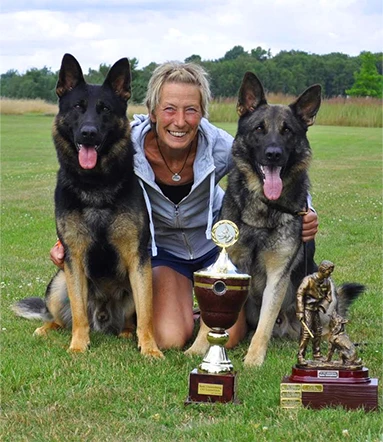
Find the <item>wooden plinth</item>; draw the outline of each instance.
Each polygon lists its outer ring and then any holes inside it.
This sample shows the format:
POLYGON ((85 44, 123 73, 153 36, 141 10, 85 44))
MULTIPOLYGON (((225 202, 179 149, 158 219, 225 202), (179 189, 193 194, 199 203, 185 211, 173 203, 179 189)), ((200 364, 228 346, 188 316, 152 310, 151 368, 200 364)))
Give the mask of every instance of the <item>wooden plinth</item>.
POLYGON ((236 372, 225 374, 212 374, 198 373, 198 369, 193 369, 189 376, 189 395, 184 404, 201 403, 207 403, 220 402, 225 403, 229 402, 238 403, 236 396, 236 372))
POLYGON ((376 410, 378 405, 378 379, 369 378, 368 369, 364 367, 355 370, 327 368, 306 368, 295 366, 292 370, 292 374, 283 378, 280 387, 280 404, 282 408, 297 408, 303 406, 311 408, 321 408, 331 406, 342 406, 347 409, 352 409, 363 408, 367 411, 376 410))

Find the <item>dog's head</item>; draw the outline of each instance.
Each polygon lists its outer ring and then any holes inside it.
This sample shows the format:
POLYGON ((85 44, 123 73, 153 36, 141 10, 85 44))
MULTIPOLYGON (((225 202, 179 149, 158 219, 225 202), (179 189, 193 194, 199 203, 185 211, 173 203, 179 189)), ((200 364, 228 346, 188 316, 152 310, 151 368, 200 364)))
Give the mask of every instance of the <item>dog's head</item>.
POLYGON ((331 334, 334 335, 338 334, 342 331, 344 330, 344 325, 348 323, 348 320, 339 315, 335 310, 331 315, 330 318, 329 326, 331 334))
POLYGON ((248 174, 250 170, 257 175, 265 197, 270 200, 278 200, 282 193, 285 179, 292 168, 298 170, 306 170, 311 156, 311 150, 306 136, 307 128, 313 124, 321 102, 321 85, 313 85, 305 91, 290 105, 269 105, 266 99, 264 89, 259 79, 252 72, 246 72, 239 93, 237 110, 240 117, 236 139, 233 148, 233 154, 239 168, 248 174))
POLYGON ((126 114, 127 108, 127 101, 130 97, 131 91, 131 79, 129 62, 127 58, 123 58, 115 63, 109 71, 102 85, 93 85, 86 83, 80 66, 76 59, 70 54, 65 54, 63 58, 56 89, 59 100, 59 111, 54 124, 53 133, 59 157, 65 155, 66 161, 71 160, 72 165, 75 161, 82 170, 88 170, 96 168, 100 161, 100 157, 117 141, 125 137, 125 133, 129 130, 126 114))

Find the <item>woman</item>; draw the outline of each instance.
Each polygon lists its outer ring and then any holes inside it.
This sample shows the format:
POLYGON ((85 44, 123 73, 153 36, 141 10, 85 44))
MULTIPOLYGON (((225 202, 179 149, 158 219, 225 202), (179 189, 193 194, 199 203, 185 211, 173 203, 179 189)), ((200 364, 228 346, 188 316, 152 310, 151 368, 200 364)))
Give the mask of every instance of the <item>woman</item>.
MULTIPOLYGON (((210 236, 211 227, 218 218, 224 192, 217 183, 231 170, 231 149, 233 137, 209 123, 207 119, 210 90, 206 72, 198 64, 170 62, 159 66, 154 72, 149 82, 146 100, 149 116, 136 116, 132 124, 132 137, 136 151, 134 159, 136 173, 142 186, 151 222, 153 282, 153 313, 155 337, 160 348, 182 348, 192 336, 194 326, 193 311, 193 272, 210 265, 216 260, 217 249, 210 236)), ((244 315, 241 311, 238 321, 229 332, 230 338, 228 347, 234 346, 245 336, 247 329, 244 315)), ((311 211, 303 219, 303 241, 313 239, 317 231, 318 223, 316 213, 311 211)), ((57 266, 63 262, 64 250, 59 245, 51 249, 51 259, 57 266)))

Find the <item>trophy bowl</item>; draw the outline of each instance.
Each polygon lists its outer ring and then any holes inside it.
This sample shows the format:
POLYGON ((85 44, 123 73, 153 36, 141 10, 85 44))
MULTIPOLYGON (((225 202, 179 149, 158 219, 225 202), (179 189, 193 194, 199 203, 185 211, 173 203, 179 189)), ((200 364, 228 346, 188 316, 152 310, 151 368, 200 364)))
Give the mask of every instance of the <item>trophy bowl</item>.
POLYGON ((237 402, 235 397, 236 381, 236 373, 227 353, 225 346, 229 339, 228 330, 235 324, 248 295, 251 277, 246 274, 239 273, 228 257, 226 248, 235 243, 238 238, 238 227, 230 221, 224 220, 214 224, 212 231, 212 238, 215 243, 222 248, 217 260, 211 266, 194 273, 194 292, 200 309, 202 321, 210 330, 207 334, 207 340, 210 346, 200 365, 191 372, 189 379, 189 396, 186 403, 199 402, 237 402))
POLYGON ((229 339, 229 335, 226 330, 231 328, 235 323, 248 295, 249 285, 249 276, 239 274, 235 275, 213 274, 209 275, 207 270, 194 273, 194 287, 195 293, 199 306, 203 322, 211 329, 207 335, 207 339, 210 345, 209 349, 198 369, 199 372, 210 373, 229 373, 233 372, 234 368, 227 356, 225 345, 229 339))
POLYGON ((238 318, 239 313, 248 295, 249 283, 249 279, 240 275, 224 276, 209 276, 197 271, 194 275, 194 285, 195 293, 204 323, 209 327, 213 329, 228 329, 232 327, 238 318))

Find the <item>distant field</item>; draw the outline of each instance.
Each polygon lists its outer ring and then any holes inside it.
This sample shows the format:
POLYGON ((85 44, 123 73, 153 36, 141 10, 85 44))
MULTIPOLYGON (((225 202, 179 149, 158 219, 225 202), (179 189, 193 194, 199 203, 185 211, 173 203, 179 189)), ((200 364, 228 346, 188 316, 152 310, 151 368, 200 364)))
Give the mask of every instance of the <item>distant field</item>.
MULTIPOLYGON (((316 121, 317 125, 369 127, 382 127, 383 118, 382 105, 381 100, 364 98, 337 98, 333 99, 324 99, 316 121)), ((2 99, 0 103, 0 113, 6 115, 38 114, 53 115, 57 112, 57 107, 55 104, 47 103, 41 100, 18 100, 2 99)), ((236 99, 217 100, 213 100, 210 106, 209 117, 210 121, 231 122, 237 122, 238 118, 236 111, 236 99)), ((294 101, 295 97, 271 94, 268 98, 270 103, 288 104, 294 101)), ((133 104, 129 104, 128 111, 129 118, 132 118, 133 114, 147 113, 145 106, 133 104)))
MULTIPOLYGON (((304 441, 327 442, 382 442, 382 412, 347 411, 337 408, 316 411, 305 409, 286 411, 279 408, 279 385, 283 376, 290 373, 296 357, 298 342, 273 339, 264 365, 258 369, 244 368, 242 362, 248 346, 246 342, 229 352, 229 356, 238 372, 238 395, 241 405, 221 405, 183 406, 188 390, 188 373, 202 361, 200 357, 188 358, 180 351, 166 351, 164 361, 150 361, 143 358, 136 349, 136 343, 93 333, 91 350, 83 355, 69 355, 66 351, 71 338, 68 331, 52 332, 47 339, 33 338, 32 333, 40 323, 14 317, 9 307, 15 300, 28 296, 43 296, 47 283, 56 270, 47 257, 56 237, 53 210, 53 196, 57 167, 56 155, 51 140, 52 116, 30 115, 2 115, 1 120, 1 301, 1 415, 0 440, 7 442, 22 441, 76 441, 203 442, 304 441)), ((379 399, 382 395, 382 136, 380 128, 315 126, 308 130, 314 157, 311 169, 313 203, 319 215, 320 229, 317 238, 316 260, 329 259, 335 263, 334 280, 339 284, 350 280, 366 284, 367 291, 350 309, 347 331, 351 338, 360 344, 358 350, 372 377, 379 377, 379 399)), ((218 123, 233 135, 237 127, 233 123, 218 123)))
MULTIPOLYGON (((333 126, 373 127, 382 127, 383 120, 382 101, 378 99, 358 98, 334 98, 330 99, 323 99, 321 106, 316 119, 316 125, 333 126)), ((229 100, 225 100, 213 101, 210 107, 210 120, 224 122, 236 122, 238 118, 236 111, 236 98, 229 100)), ((267 100, 272 104, 291 104, 295 99, 295 97, 289 96, 271 94, 267 100)))

